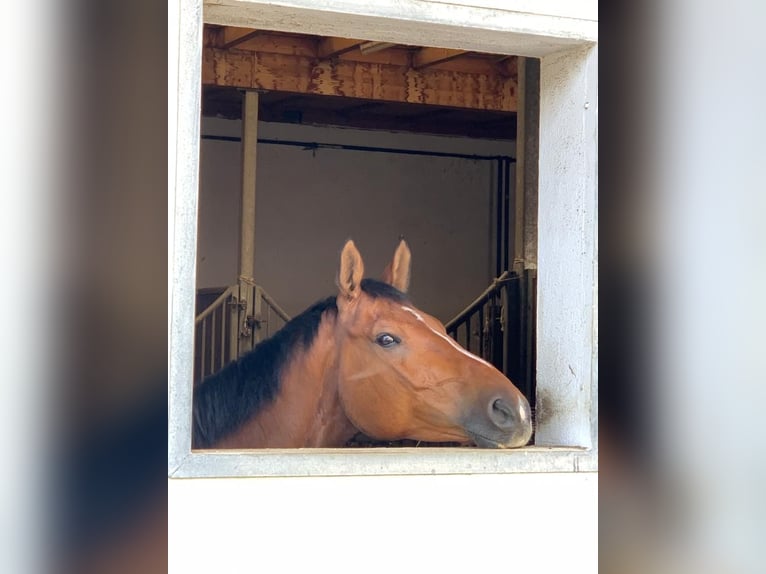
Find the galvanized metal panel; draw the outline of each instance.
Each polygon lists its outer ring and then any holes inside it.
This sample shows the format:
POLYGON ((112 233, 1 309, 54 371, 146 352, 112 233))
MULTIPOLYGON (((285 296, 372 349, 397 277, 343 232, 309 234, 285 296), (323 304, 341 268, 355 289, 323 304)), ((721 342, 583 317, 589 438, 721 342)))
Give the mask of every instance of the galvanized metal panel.
POLYGON ((593 447, 592 420, 595 407, 593 393, 597 384, 592 366, 597 343, 595 336, 596 248, 596 224, 597 202, 596 174, 597 52, 596 47, 585 47, 544 57, 541 61, 538 218, 537 399, 537 421, 536 444, 593 447))
POLYGON ((411 44, 483 52, 539 57, 588 42, 596 42, 598 37, 598 22, 592 19, 593 10, 569 10, 570 17, 561 18, 561 10, 539 10, 535 13, 525 12, 530 2, 511 0, 497 6, 472 6, 456 2, 447 3, 422 1, 370 0, 363 2, 351 0, 283 0, 278 3, 267 0, 207 0, 205 4, 205 23, 353 38, 402 44, 411 44))
POLYGON ((537 472, 591 472, 597 470, 597 461, 593 451, 582 449, 529 447, 515 450, 490 450, 470 448, 381 448, 337 449, 275 449, 251 451, 218 451, 196 452, 187 456, 171 476, 175 478, 306 476, 422 475, 522 473, 537 472))
POLYGON ((194 333, 195 279, 197 232, 197 209, 201 98, 200 84, 201 74, 202 0, 189 0, 170 5, 170 10, 176 9, 178 28, 178 43, 170 42, 172 55, 177 47, 177 88, 174 102, 171 94, 169 116, 175 119, 175 132, 168 135, 174 179, 169 190, 169 241, 171 247, 169 257, 169 330, 168 363, 169 390, 168 466, 171 475, 191 450, 191 417, 194 333))

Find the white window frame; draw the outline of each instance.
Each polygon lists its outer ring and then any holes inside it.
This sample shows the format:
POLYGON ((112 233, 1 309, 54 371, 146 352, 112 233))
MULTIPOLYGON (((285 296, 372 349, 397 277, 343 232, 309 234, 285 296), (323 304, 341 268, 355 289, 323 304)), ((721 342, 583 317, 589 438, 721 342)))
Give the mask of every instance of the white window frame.
POLYGON ((465 0, 465 5, 444 1, 402 0, 326 0, 320 4, 312 0, 209 0, 204 7, 204 22, 211 23, 525 56, 540 58, 540 108, 538 221, 537 387, 538 419, 536 446, 513 450, 451 449, 290 449, 192 452, 192 385, 200 125, 203 0, 173 0, 169 6, 169 249, 168 398, 169 402, 168 469, 169 478, 222 477, 510 473, 523 472, 592 472, 597 470, 597 24, 596 2, 465 0))

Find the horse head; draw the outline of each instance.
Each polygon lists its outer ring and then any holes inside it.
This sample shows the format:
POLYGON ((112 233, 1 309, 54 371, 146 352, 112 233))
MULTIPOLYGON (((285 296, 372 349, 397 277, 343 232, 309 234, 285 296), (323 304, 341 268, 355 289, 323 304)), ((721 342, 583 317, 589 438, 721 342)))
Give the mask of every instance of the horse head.
POLYGON ((401 240, 381 282, 364 279, 364 262, 353 241, 349 240, 342 250, 338 279, 336 334, 339 346, 338 385, 340 400, 347 417, 361 432, 381 440, 412 439, 433 442, 472 442, 482 447, 507 448, 524 446, 533 434, 529 402, 513 383, 492 365, 464 349, 448 336, 443 323, 412 305, 406 294, 409 285, 411 253, 405 241, 401 240))

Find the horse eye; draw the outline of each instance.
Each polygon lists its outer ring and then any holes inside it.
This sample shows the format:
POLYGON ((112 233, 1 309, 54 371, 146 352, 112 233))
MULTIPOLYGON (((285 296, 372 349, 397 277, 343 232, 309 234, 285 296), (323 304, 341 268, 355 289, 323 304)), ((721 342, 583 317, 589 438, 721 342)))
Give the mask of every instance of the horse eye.
POLYGON ((388 333, 381 333, 376 337, 375 342, 380 346, 385 348, 389 348, 401 342, 398 338, 388 333))

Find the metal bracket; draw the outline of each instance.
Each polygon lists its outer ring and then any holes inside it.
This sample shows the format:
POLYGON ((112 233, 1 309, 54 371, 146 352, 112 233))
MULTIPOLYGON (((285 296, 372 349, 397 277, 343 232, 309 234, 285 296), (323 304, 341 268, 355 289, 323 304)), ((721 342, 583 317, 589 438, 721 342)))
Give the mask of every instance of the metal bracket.
POLYGON ((228 303, 232 308, 236 308, 240 311, 245 311, 246 309, 247 303, 245 299, 240 299, 233 295, 232 296, 228 303))

